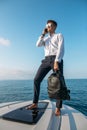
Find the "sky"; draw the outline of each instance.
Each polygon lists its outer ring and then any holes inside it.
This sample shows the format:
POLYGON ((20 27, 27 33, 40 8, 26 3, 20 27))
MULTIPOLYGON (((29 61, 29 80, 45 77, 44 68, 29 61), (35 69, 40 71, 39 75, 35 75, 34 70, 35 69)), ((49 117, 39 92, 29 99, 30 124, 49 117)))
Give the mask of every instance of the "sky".
POLYGON ((83 78, 87 78, 87 25, 87 0, 35 0, 0 0, 0 80, 17 79, 33 79, 39 66, 41 63, 41 61, 44 57, 44 48, 42 47, 36 47, 36 42, 41 34, 45 26, 48 19, 51 19, 57 21, 58 25, 57 30, 56 28, 56 33, 62 33, 64 37, 65 53, 63 60, 64 60, 64 75, 66 79, 83 78))

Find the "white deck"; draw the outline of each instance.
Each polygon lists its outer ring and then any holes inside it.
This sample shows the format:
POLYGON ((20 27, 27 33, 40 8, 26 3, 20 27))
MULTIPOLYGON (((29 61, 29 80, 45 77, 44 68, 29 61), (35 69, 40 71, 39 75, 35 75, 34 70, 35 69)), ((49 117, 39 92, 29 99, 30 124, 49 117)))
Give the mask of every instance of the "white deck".
POLYGON ((21 107, 26 106, 32 103, 30 102, 32 101, 22 102, 18 102, 11 104, 13 103, 5 104, 1 104, 0 107, 1 105, 0 112, 0 130, 87 130, 87 120, 83 114, 76 110, 66 105, 63 105, 63 107, 61 111, 61 116, 57 117, 56 117, 54 113, 55 111, 55 102, 50 102, 49 100, 45 100, 50 103, 49 104, 45 112, 41 118, 37 123, 38 124, 33 125, 23 124, 25 123, 20 123, 12 121, 10 121, 2 119, 3 114, 5 114, 6 113, 14 110, 21 107))

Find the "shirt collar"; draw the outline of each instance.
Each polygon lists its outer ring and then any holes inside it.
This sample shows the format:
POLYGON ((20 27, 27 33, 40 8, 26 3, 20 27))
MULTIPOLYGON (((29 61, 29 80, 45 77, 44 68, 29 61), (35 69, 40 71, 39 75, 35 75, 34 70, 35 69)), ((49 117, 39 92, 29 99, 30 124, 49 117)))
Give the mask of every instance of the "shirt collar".
POLYGON ((54 33, 50 35, 49 33, 49 37, 52 37, 56 34, 54 33))

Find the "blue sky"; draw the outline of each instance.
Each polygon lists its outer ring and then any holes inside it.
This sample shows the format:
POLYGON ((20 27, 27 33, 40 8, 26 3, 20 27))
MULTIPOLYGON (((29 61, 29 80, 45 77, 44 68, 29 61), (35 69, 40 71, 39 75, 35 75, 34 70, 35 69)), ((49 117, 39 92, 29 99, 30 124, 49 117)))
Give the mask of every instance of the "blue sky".
POLYGON ((57 33, 61 32, 63 34, 65 42, 65 46, 64 65, 64 74, 65 78, 87 78, 87 57, 86 59, 87 53, 87 0, 52 0, 54 1, 48 0, 0 0, 0 80, 5 79, 30 79, 34 78, 36 72, 41 62, 42 58, 44 58, 44 51, 43 47, 41 48, 36 47, 36 42, 43 29, 45 26, 47 20, 49 19, 53 19, 57 21, 58 25, 56 32, 57 33))

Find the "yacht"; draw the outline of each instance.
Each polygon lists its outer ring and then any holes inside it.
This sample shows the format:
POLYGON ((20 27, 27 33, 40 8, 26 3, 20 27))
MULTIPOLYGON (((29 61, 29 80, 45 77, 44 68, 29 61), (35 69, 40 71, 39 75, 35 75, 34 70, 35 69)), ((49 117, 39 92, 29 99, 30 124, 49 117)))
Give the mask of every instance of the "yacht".
POLYGON ((38 104, 38 108, 37 109, 33 109, 31 110, 27 109, 27 105, 28 107, 31 103, 32 105, 32 101, 18 101, 14 102, 2 103, 0 105, 0 130, 87 130, 87 120, 86 116, 79 111, 67 105, 63 104, 63 106, 61 110, 61 115, 59 116, 55 116, 55 113, 56 103, 52 101, 48 100, 40 100, 38 104))

